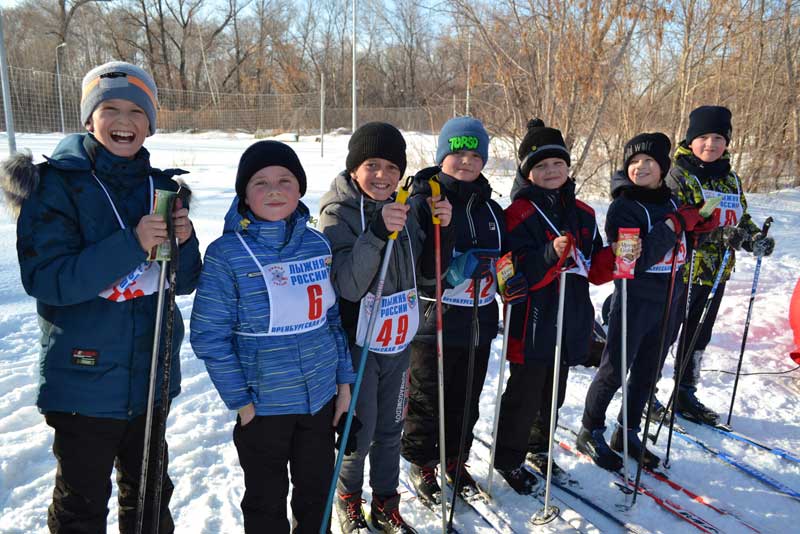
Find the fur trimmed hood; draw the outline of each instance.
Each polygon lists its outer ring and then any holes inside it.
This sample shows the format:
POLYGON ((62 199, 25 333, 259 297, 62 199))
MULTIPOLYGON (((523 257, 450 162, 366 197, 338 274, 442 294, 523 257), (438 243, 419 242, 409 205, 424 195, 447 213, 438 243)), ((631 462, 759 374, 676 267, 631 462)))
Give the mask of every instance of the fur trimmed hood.
POLYGON ((12 155, 0 164, 0 183, 7 208, 15 221, 18 217, 22 204, 39 185, 39 168, 33 161, 31 151, 23 150, 12 155))

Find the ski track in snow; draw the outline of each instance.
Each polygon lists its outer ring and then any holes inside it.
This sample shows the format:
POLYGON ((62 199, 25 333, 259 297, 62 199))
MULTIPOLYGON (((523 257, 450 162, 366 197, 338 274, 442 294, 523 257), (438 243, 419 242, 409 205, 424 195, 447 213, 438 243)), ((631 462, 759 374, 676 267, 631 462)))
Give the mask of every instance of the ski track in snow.
MULTIPOLYGON (((15 224, 7 214, 0 219, 0 491, 0 533, 46 533, 46 511, 51 499, 56 464, 51 452, 52 432, 36 408, 39 332, 33 300, 25 294, 18 277, 15 224)), ((243 531, 239 505, 243 492, 243 478, 231 436, 235 415, 224 407, 199 360, 194 357, 186 335, 181 351, 182 393, 175 401, 169 421, 170 474, 176 487, 170 504, 179 533, 232 533, 243 531)), ((777 243, 774 254, 763 262, 742 372, 785 371, 794 367, 787 353, 794 348, 788 322, 788 303, 800 270, 800 189, 749 195, 750 211, 758 224, 768 215, 775 217, 771 232, 777 243)), ((156 167, 181 167, 191 172, 184 177, 195 192, 191 216, 203 250, 221 232, 223 218, 234 194, 234 179, 239 156, 254 140, 248 135, 210 132, 202 134, 160 134, 146 143, 156 167)), ((736 513, 765 533, 795 532, 800 502, 782 495, 684 441, 673 438, 670 475, 680 484, 736 513)), ((799 371, 787 375, 743 376, 740 380, 732 424, 737 431, 798 455, 800 451, 799 371)), ((750 254, 740 253, 735 272, 728 284, 712 339, 704 360, 700 399, 726 418, 734 377, 715 370, 736 370, 755 261, 750 254)), ((328 135, 325 139, 325 159, 319 158, 319 144, 310 136, 290 145, 299 153, 308 177, 308 191, 303 200, 316 216, 319 200, 334 176, 343 168, 348 136, 328 135)), ((737 457, 800 492, 800 466, 683 421, 683 426, 710 445, 737 457)), ((559 449, 554 458, 582 484, 580 491, 611 512, 625 499, 613 486, 614 476, 559 449)), ((696 532, 691 526, 660 509, 648 497, 640 496, 634 509, 621 516, 646 531, 670 533, 696 532)), ((495 474, 494 493, 502 514, 513 522, 518 533, 533 529, 525 520, 541 506, 534 499, 517 495, 495 474)), ((494 344, 475 431, 490 442, 502 342, 500 335, 494 344)), ((585 395, 594 371, 580 366, 572 369, 560 423, 578 431, 585 395)), ((643 481, 660 494, 710 521, 724 532, 740 532, 745 528, 731 517, 719 515, 644 475, 643 481)), ((508 205, 514 156, 500 143, 495 143, 488 173, 503 205, 508 205)), ((439 532, 439 519, 405 493, 402 508, 404 517, 421 532, 439 532)), ((52 151, 61 135, 18 135, 17 146, 31 149, 37 162, 52 151)), ((433 135, 406 134, 410 149, 409 160, 429 161, 436 141, 433 135)), ((472 512, 458 507, 456 525, 461 532, 493 532, 472 512)), ((486 454, 477 443, 471 458, 472 470, 480 482, 486 482, 486 454)), ((665 402, 672 386, 673 358, 669 356, 659 386, 659 397, 665 402)), ((604 532, 615 532, 617 526, 580 506, 575 507, 604 532)), ((592 298, 597 311, 613 286, 592 287, 592 298)), ((117 531, 116 488, 109 503, 109 532, 117 531)), ((602 230, 608 200, 590 200, 602 230)), ((193 296, 177 298, 188 329, 193 296)), ((608 438, 622 397, 618 394, 607 412, 608 438)), ((653 450, 663 457, 667 441, 665 431, 653 450)), ((5 136, 0 134, 0 159, 8 155, 5 136)), ((561 430, 558 438, 573 443, 573 437, 561 430)), ((550 524, 555 531, 570 531, 560 523, 550 524)), ((365 479, 365 498, 369 500, 369 485, 365 479)), ((334 514, 333 529, 338 532, 334 514)))

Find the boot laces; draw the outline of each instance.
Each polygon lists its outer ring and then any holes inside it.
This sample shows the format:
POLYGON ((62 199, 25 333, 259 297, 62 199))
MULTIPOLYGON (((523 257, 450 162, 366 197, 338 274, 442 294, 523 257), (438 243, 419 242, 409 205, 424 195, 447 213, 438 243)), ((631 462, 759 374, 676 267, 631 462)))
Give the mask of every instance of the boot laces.
POLYGON ((420 470, 420 475, 422 480, 428 485, 433 485, 438 484, 436 477, 436 473, 435 468, 429 467, 422 467, 420 470))
POLYGON ((362 512, 362 504, 366 502, 364 499, 354 497, 354 494, 346 494, 339 497, 346 502, 346 512, 348 520, 355 522, 360 522, 365 520, 362 512))

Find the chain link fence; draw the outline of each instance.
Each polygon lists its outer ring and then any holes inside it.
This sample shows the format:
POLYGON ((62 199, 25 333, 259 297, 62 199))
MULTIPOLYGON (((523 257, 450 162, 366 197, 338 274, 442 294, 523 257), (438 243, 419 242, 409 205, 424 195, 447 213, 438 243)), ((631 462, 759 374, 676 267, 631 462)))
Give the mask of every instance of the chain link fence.
MULTIPOLYGON (((220 93, 159 89, 158 129, 163 132, 216 130, 271 134, 285 132, 310 133, 320 132, 320 93, 270 94, 220 93)), ((75 132, 84 130, 80 120, 81 77, 10 67, 11 100, 15 129, 23 133, 75 132)), ((389 122, 406 131, 437 132, 453 114, 452 108, 448 106, 405 108, 357 108, 359 124, 377 120, 389 122)), ((326 130, 341 128, 351 129, 351 108, 326 108, 324 112, 326 130)), ((0 92, 0 131, 5 131, 5 119, 0 92)))

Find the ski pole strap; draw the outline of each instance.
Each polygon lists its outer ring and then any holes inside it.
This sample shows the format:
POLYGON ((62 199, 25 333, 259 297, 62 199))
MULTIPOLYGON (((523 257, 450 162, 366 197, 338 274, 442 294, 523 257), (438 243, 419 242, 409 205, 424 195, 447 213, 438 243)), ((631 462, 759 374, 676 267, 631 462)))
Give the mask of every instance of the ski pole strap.
MULTIPOLYGON (((409 195, 410 185, 410 176, 406 181, 406 183, 397 191, 395 202, 402 205, 406 203, 408 199, 409 195)), ((398 235, 398 231, 393 231, 389 236, 389 240, 396 240, 398 235)))
MULTIPOLYGON (((441 192, 441 187, 436 176, 435 176, 428 180, 431 191, 431 197, 436 197, 440 196, 441 192)), ((432 201, 431 209, 432 215, 432 221, 434 225, 439 225, 441 222, 439 218, 433 212, 434 206, 432 201)))
POLYGON ((563 252, 556 265, 556 271, 559 271, 563 269, 567 259, 570 255, 575 243, 574 238, 571 233, 567 232, 562 232, 562 235, 567 237, 567 244, 563 252))

